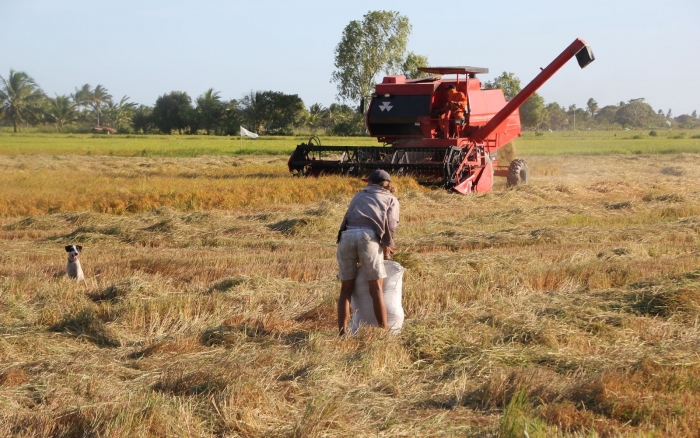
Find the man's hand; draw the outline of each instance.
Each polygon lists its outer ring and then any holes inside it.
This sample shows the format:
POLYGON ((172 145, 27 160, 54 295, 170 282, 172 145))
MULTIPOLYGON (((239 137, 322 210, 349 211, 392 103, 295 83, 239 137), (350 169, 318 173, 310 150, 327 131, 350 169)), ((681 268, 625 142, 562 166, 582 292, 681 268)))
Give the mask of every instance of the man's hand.
POLYGON ((384 256, 384 260, 391 260, 394 252, 393 248, 382 246, 384 256))

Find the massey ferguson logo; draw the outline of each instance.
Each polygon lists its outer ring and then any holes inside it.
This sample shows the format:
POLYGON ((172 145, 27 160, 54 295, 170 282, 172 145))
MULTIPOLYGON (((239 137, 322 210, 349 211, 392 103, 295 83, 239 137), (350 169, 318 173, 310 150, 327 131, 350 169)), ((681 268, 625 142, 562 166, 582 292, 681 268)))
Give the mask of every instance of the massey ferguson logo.
POLYGON ((384 101, 386 102, 382 102, 382 103, 379 107, 381 111, 385 111, 385 109, 388 113, 393 107, 390 102, 384 101))

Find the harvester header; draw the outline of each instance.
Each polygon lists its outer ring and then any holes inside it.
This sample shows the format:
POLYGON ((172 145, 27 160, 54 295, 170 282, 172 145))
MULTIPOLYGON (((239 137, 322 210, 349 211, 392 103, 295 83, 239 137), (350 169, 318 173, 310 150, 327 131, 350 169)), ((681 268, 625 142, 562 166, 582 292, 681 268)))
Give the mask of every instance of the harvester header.
POLYGON ((423 67, 418 69, 433 76, 409 80, 402 75, 385 76, 375 87, 365 118, 369 134, 377 139, 384 146, 321 146, 319 140, 312 138, 308 143, 299 145, 288 161, 290 172, 299 175, 341 174, 351 176, 363 176, 373 169, 380 168, 395 174, 406 174, 440 181, 446 186, 462 193, 491 191, 494 176, 507 176, 509 185, 527 183, 529 172, 524 160, 516 159, 507 166, 498 166, 497 151, 521 134, 519 107, 570 59, 575 56, 582 69, 595 59, 591 50, 584 40, 576 39, 511 100, 507 102, 501 89, 483 89, 478 74, 489 73, 487 68, 463 66, 441 67, 423 67))

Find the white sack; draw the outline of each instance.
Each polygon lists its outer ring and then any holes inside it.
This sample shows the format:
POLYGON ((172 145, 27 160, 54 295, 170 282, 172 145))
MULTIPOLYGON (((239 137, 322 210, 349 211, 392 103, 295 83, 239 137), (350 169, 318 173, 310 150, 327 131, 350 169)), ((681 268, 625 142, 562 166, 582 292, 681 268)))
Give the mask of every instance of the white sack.
MULTIPOLYGON (((383 289, 385 304, 387 312, 387 318, 388 326, 394 333, 398 333, 402 327, 404 319, 404 311, 402 307, 402 280, 405 269, 399 263, 385 259, 384 264, 387 276, 384 280, 383 289)), ((369 293, 369 284, 363 271, 360 267, 358 270, 353 294, 351 298, 351 306, 353 314, 350 329, 353 334, 363 325, 379 326, 374 313, 372 299, 369 293)))

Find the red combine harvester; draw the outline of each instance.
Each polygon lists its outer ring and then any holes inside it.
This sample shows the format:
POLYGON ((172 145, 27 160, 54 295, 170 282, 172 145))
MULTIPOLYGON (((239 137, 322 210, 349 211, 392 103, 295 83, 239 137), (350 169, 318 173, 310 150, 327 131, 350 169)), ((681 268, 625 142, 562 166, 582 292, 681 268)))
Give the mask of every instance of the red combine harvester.
POLYGON ((521 134, 519 107, 574 55, 582 69, 595 59, 591 49, 583 39, 576 39, 511 100, 507 102, 501 89, 482 89, 477 74, 488 73, 488 69, 473 67, 426 67, 419 70, 436 76, 408 80, 402 75, 385 77, 376 87, 366 114, 366 125, 371 136, 376 137, 384 146, 322 146, 315 136, 309 142, 298 145, 288 162, 290 172, 297 175, 341 174, 351 176, 363 176, 373 169, 380 168, 394 174, 408 175, 440 181, 447 187, 464 194, 472 192, 483 193, 492 190, 494 176, 507 176, 509 186, 527 182, 529 170, 522 159, 513 160, 509 166, 499 166, 496 152, 521 134), (461 92, 462 102, 454 102, 454 92, 461 92), (443 79, 440 75, 450 75, 450 79, 443 79))

